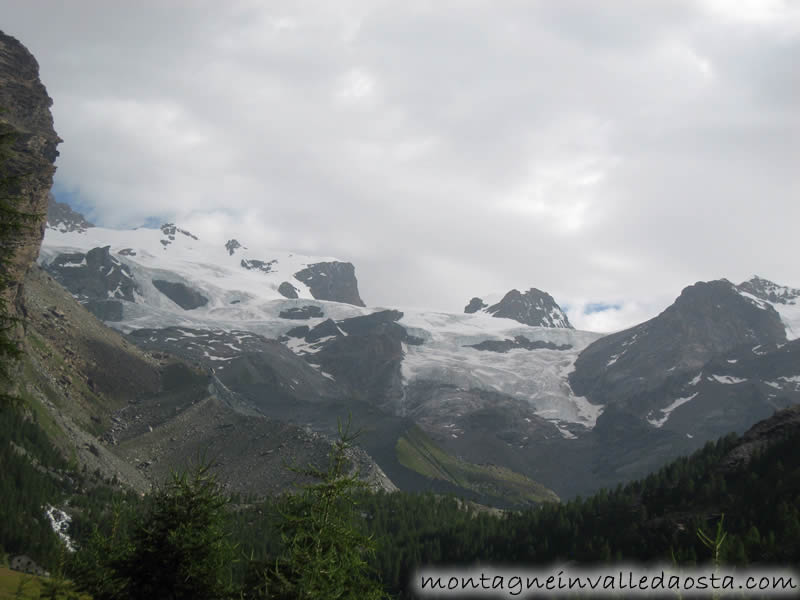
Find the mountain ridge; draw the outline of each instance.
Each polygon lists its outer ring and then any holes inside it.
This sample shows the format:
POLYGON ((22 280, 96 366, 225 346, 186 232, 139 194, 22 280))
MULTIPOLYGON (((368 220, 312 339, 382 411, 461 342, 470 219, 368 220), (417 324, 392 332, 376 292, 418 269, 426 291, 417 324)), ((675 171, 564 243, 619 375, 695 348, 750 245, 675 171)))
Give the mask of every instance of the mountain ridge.
MULTIPOLYGON (((791 319, 795 299, 791 290, 759 278, 736 286, 726 279, 689 285, 661 315, 625 331, 607 335, 576 331, 566 319, 543 319, 564 314, 550 295, 532 288, 524 294, 513 289, 490 306, 481 299, 463 314, 361 306, 315 299, 309 286, 293 278, 297 298, 287 298, 283 265, 291 253, 263 253, 233 239, 216 249, 214 279, 196 269, 194 251, 204 241, 170 223, 160 230, 160 239, 135 246, 129 233, 102 232, 114 259, 128 266, 138 287, 136 302, 110 299, 125 304, 124 318, 112 324, 145 348, 176 354, 214 370, 225 383, 256 405, 264 394, 277 394, 275 402, 259 405, 274 417, 330 433, 336 409, 361 411, 370 425, 386 419, 377 429, 394 432, 372 439, 371 451, 381 458, 382 466, 402 478, 389 442, 402 431, 391 424, 393 418, 416 423, 443 451, 474 463, 489 460, 540 482, 562 497, 627 480, 728 431, 740 431, 774 411, 800 400, 791 365, 795 355, 791 319), (182 308, 148 288, 156 277, 209 299, 207 305, 182 308), (282 376, 281 346, 311 367, 306 375, 282 376), (261 337, 274 348, 259 358, 238 341, 245 332, 261 337), (566 468, 585 474, 577 485, 551 466, 551 456, 558 456, 566 468), (267 302, 249 284, 265 277, 270 283, 267 302), (222 272, 244 274, 248 279, 219 279, 222 272)), ((91 235, 48 230, 43 263, 57 266, 59 253, 73 244, 91 245, 91 235)), ((102 288, 105 294, 118 289, 113 284, 102 288)))

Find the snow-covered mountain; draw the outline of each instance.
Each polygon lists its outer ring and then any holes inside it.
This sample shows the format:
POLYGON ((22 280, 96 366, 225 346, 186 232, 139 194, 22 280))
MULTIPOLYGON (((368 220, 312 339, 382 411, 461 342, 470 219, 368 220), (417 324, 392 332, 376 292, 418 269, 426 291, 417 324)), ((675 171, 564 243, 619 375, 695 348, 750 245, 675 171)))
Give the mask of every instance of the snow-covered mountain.
POLYGON ((737 286, 726 280, 699 282, 684 289, 679 298, 657 317, 630 329, 607 336, 589 346, 578 359, 569 380, 576 391, 599 405, 619 407, 645 421, 652 427, 679 432, 690 438, 713 438, 730 431, 741 431, 778 410, 800 401, 800 341, 798 337, 798 292, 759 278, 754 278, 737 286))
POLYGON ((392 478, 405 476, 397 467, 395 444, 411 424, 419 426, 446 452, 475 464, 493 463, 523 473, 562 494, 581 493, 641 474, 728 431, 742 431, 774 410, 800 401, 800 292, 756 277, 737 286, 723 280, 688 286, 672 306, 650 321, 611 336, 575 330, 552 296, 537 289, 473 299, 462 313, 363 305, 352 264, 330 257, 315 257, 261 247, 243 239, 207 241, 176 225, 123 231, 94 227, 74 215, 48 225, 39 260, 46 270, 92 312, 150 352, 166 351, 208 368, 222 383, 269 416, 323 429, 351 410, 375 430, 367 449, 392 478))
POLYGON ((792 340, 800 338, 800 289, 793 288, 779 285, 755 275, 751 278, 735 287, 744 296, 763 309, 770 307, 778 313, 785 327, 787 340, 792 340))
MULTIPOLYGON (((330 319, 336 321, 368 315, 381 309, 361 307, 353 267, 332 257, 313 257, 258 247, 248 242, 232 239, 223 244, 212 244, 171 223, 156 229, 115 230, 83 226, 72 228, 61 221, 48 224, 39 262, 97 316, 123 331, 172 328, 249 331, 271 339, 283 336, 302 322, 311 330, 330 319), (327 292, 345 289, 345 294, 319 294, 321 288, 327 292)), ((404 344, 401 371, 403 387, 421 380, 460 387, 497 392, 522 400, 529 406, 530 414, 554 421, 568 438, 572 426, 590 429, 602 409, 573 394, 565 378, 581 350, 601 335, 562 328, 569 322, 549 295, 533 289, 520 297, 538 307, 545 298, 547 315, 559 313, 555 326, 529 326, 512 317, 501 318, 504 309, 515 304, 510 292, 493 313, 462 314, 401 309, 399 323, 419 344, 404 344)), ((313 337, 310 342, 290 336, 285 343, 297 354, 307 357, 319 351, 332 336, 313 337)), ((399 399, 392 408, 398 414, 407 415, 410 409, 399 399)))

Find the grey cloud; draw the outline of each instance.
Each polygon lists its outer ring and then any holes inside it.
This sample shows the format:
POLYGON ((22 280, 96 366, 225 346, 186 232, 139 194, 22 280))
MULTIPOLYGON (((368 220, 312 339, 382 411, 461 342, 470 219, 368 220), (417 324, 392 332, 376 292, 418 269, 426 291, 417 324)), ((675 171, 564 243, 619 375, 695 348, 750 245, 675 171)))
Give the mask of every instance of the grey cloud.
POLYGON ((685 286, 699 279, 747 277, 756 272, 797 287, 800 277, 791 261, 799 216, 797 163, 800 156, 800 91, 794 66, 800 41, 799 10, 786 3, 781 14, 725 14, 731 6, 708 1, 601 3, 588 1, 540 2, 308 2, 83 2, 76 5, 0 0, 5 32, 18 37, 37 55, 63 143, 56 181, 66 189, 77 189, 99 223, 134 227, 150 216, 193 223, 217 235, 220 222, 298 251, 340 256, 355 263, 364 297, 369 303, 460 310, 471 295, 535 285, 574 307, 600 301, 619 304, 621 309, 571 319, 591 327, 618 328, 655 314, 685 286))

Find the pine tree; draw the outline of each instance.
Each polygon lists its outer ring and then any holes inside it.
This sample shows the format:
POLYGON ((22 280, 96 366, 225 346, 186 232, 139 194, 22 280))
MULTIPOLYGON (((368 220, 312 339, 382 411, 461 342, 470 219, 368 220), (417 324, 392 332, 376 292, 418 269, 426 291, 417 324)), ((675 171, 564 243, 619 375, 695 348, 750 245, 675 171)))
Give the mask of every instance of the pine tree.
POLYGON ((173 474, 171 481, 153 493, 152 506, 144 522, 134 529, 131 540, 131 551, 117 566, 119 575, 127 582, 126 586, 129 597, 137 599, 166 598, 174 599, 217 600, 232 597, 231 566, 236 552, 226 528, 228 498, 223 493, 208 463, 202 463, 191 470, 173 474))
POLYGON ((232 570, 236 549, 229 536, 227 506, 230 500, 223 493, 207 462, 202 462, 190 470, 174 474, 169 482, 154 491, 150 499, 150 506, 133 526, 130 536, 117 535, 116 524, 111 536, 104 536, 96 531, 88 544, 79 550, 73 575, 80 588, 98 599, 161 600, 220 600, 236 596, 232 580, 232 570))
POLYGON ((357 493, 365 490, 366 484, 359 479, 357 473, 348 473, 349 462, 347 454, 358 434, 350 434, 350 420, 345 425, 339 424, 339 435, 330 452, 328 466, 324 471, 314 467, 293 470, 316 479, 318 483, 306 485, 302 492, 287 499, 282 511, 283 521, 280 528, 284 547, 284 554, 263 571, 260 584, 253 592, 255 596, 278 599, 334 599, 373 600, 387 597, 366 559, 376 551, 373 539, 360 531, 354 520, 357 493))

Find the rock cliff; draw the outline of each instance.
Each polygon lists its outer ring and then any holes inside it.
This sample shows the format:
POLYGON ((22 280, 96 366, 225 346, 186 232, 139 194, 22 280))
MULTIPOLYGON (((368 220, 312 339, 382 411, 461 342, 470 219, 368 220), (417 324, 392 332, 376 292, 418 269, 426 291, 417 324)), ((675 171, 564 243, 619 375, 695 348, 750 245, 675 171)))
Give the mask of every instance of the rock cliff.
POLYGON ((38 254, 44 232, 49 194, 55 170, 54 161, 58 155, 57 146, 62 140, 56 134, 50 109, 52 102, 39 78, 38 63, 29 51, 16 39, 0 31, 0 131, 4 137, 11 134, 11 145, 0 166, 0 177, 4 183, 2 207, 34 215, 20 232, 7 231, 8 215, 3 213, 2 250, 6 256, 4 276, 9 285, 3 292, 13 315, 22 311, 22 281, 38 254))

